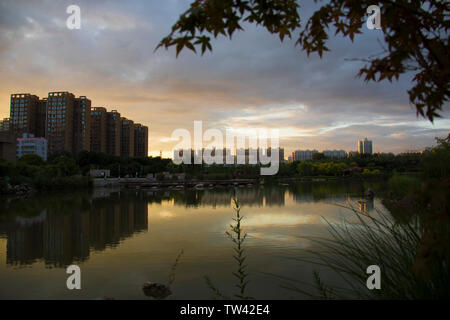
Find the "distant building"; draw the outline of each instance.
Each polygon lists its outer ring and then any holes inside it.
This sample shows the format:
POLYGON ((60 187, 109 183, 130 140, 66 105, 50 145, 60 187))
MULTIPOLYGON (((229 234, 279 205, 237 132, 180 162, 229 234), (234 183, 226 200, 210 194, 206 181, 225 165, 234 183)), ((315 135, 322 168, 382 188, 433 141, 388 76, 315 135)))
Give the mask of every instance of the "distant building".
POLYGON ((121 118, 121 135, 120 152, 120 156, 123 157, 134 157, 134 123, 133 121, 126 118, 121 118))
POLYGON ((144 126, 140 124, 135 124, 134 127, 134 157, 148 157, 148 127, 144 126))
POLYGON ((316 150, 296 150, 298 151, 294 151, 293 155, 294 159, 294 161, 299 161, 312 160, 313 155, 319 152, 316 150))
POLYGON ((330 158, 346 158, 347 156, 347 152, 344 150, 324 150, 323 153, 325 157, 330 158))
POLYGON ((10 132, 11 127, 10 122, 10 118, 5 118, 2 120, 0 120, 0 132, 10 132))
POLYGON ((91 120, 91 133, 90 150, 93 152, 102 153, 106 153, 107 147, 107 110, 101 107, 97 107, 92 109, 90 114, 91 120))
POLYGON ((372 141, 371 141, 366 138, 362 139, 364 140, 359 140, 358 143, 358 153, 361 154, 368 154, 372 155, 373 153, 373 146, 372 141))
POLYGON ((45 161, 47 160, 47 156, 48 144, 46 139, 42 137, 36 137, 32 134, 28 134, 24 133, 22 138, 17 138, 17 151, 16 155, 18 159, 25 155, 30 154, 35 154, 41 157, 45 161))
POLYGON ((347 157, 353 157, 358 155, 358 151, 350 151, 347 153, 347 157))

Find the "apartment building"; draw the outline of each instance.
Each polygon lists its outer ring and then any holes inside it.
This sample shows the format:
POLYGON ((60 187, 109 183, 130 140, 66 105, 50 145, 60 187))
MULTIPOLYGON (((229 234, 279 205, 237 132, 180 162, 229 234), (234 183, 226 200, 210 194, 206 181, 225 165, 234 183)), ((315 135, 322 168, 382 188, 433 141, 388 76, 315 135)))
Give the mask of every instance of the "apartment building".
POLYGON ((134 142, 135 138, 134 133, 134 123, 133 121, 126 118, 121 118, 121 134, 120 153, 121 157, 133 157, 134 155, 134 142))
POLYGON ((73 141, 74 137, 73 132, 73 120, 75 97, 72 93, 66 92, 50 92, 47 99, 47 115, 46 136, 48 143, 49 153, 62 151, 73 152, 73 141))
POLYGON ((107 112, 106 117, 106 153, 110 155, 121 156, 121 135, 122 131, 121 122, 121 114, 114 110, 110 111, 112 112, 107 112))
POLYGON ((107 141, 107 112, 106 108, 100 107, 94 107, 91 112, 91 133, 90 150, 93 152, 102 153, 106 153, 107 141))
POLYGON ((134 127, 134 157, 148 157, 148 127, 144 126, 140 124, 135 124, 134 127))
POLYGON ((17 138, 17 149, 16 156, 18 160, 24 155, 31 154, 35 154, 41 157, 45 162, 47 159, 47 155, 48 149, 47 140, 42 137, 36 137, 32 134, 25 133, 21 138, 17 138))
POLYGON ((80 96, 74 100, 73 118, 73 142, 72 153, 77 154, 82 151, 90 151, 91 139, 91 101, 84 96, 80 96))

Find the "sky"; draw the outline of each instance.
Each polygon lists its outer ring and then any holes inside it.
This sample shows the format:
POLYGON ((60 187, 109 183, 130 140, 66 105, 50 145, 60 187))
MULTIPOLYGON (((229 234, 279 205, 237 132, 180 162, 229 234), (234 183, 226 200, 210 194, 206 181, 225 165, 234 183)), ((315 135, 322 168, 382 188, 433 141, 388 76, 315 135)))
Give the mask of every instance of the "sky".
MULTIPOLYGON (((444 106, 443 117, 432 123, 416 116, 415 108, 410 105, 407 90, 412 87, 411 74, 404 75, 394 82, 366 83, 356 76, 363 63, 348 60, 354 58, 363 58, 380 51, 381 30, 366 30, 352 41, 331 35, 329 44, 330 52, 326 52, 322 59, 314 55, 307 57, 306 53, 294 45, 295 39, 282 42, 261 27, 244 24, 245 32, 237 32, 232 39, 219 38, 213 42, 214 51, 201 56, 185 49, 176 59, 175 49, 153 51, 160 40, 169 33, 178 16, 189 7, 190 0, 131 0, 127 1, 99 0, 94 1, 82 0, 0 0, 0 118, 9 117, 10 95, 14 93, 31 93, 45 98, 50 91, 67 91, 91 99, 93 107, 105 107, 109 110, 117 110, 124 116, 149 127, 149 154, 172 157, 172 149, 177 142, 170 137, 175 129, 182 128, 193 131, 194 121, 203 121, 204 128, 233 129, 280 129, 280 146, 285 148, 285 156, 295 150, 312 149, 322 150, 331 149, 357 150, 357 140, 367 137, 373 141, 374 152, 400 152, 419 149, 435 144, 434 138, 447 136, 450 130, 449 105, 444 106), (81 8, 81 30, 68 30, 66 8, 74 3, 81 8)), ((299 12, 304 20, 318 6, 312 1, 303 1, 299 12)))

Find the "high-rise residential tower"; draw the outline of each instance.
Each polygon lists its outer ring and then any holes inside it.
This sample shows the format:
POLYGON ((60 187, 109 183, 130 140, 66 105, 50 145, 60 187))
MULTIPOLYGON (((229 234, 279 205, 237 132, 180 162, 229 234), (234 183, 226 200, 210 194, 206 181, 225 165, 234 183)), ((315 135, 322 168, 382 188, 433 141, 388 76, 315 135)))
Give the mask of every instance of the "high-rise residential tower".
POLYGON ((107 141, 107 110, 102 107, 97 107, 92 109, 91 114, 91 143, 90 150, 93 152, 102 153, 106 153, 107 141))
POLYGON ((36 126, 36 113, 39 101, 39 97, 35 95, 29 94, 11 94, 10 115, 10 121, 12 132, 16 137, 22 136, 22 134, 27 133, 35 134, 36 126))
POLYGON ((372 141, 371 141, 366 138, 362 139, 364 140, 359 140, 358 143, 358 153, 361 154, 373 154, 373 145, 372 141))
POLYGON ((50 92, 47 101, 47 117, 46 136, 48 143, 49 153, 63 151, 72 152, 73 148, 73 114, 75 101, 75 97, 72 93, 66 92, 50 92))
POLYGON ((121 156, 121 135, 122 131, 121 122, 121 114, 114 110, 110 112, 107 112, 106 117, 106 153, 110 155, 121 156))
POLYGON ((140 124, 135 124, 134 127, 134 157, 148 157, 148 127, 140 124))
POLYGON ((82 151, 90 151, 91 138, 91 130, 90 126, 91 122, 91 101, 84 96, 80 96, 74 100, 73 126, 73 144, 72 151, 75 155, 82 151))
POLYGON ((372 141, 367 139, 367 138, 362 139, 364 140, 359 140, 358 143, 358 153, 361 154, 373 154, 373 150, 372 141))
POLYGON ((121 138, 120 149, 121 149, 120 153, 121 157, 133 157, 134 155, 134 123, 133 121, 126 118, 121 118, 121 138))

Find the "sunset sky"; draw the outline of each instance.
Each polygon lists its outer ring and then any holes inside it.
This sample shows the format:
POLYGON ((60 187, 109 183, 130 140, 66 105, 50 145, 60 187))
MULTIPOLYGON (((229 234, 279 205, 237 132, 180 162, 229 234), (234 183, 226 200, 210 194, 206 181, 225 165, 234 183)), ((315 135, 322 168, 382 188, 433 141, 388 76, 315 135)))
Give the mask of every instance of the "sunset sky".
MULTIPOLYGON (((431 146, 436 136, 447 136, 450 130, 448 103, 442 117, 433 124, 416 116, 415 110, 409 103, 407 91, 411 86, 411 75, 404 75, 398 82, 366 83, 355 77, 363 64, 345 59, 363 58, 380 51, 381 30, 365 30, 353 43, 340 37, 331 38, 329 45, 331 51, 324 54, 323 60, 316 56, 309 57, 289 40, 281 44, 278 38, 260 27, 245 25, 245 32, 236 32, 232 41, 222 38, 214 41, 214 51, 201 56, 185 50, 176 58, 174 49, 153 51, 161 38, 167 35, 179 15, 188 8, 190 0, 115 1, 59 0, 2 0, 0 4, 0 118, 9 117, 9 102, 11 93, 32 93, 44 98, 51 91, 69 91, 78 96, 84 95, 91 99, 94 107, 105 107, 110 110, 117 109, 123 116, 149 126, 149 150, 151 155, 157 155, 162 149, 164 156, 170 156, 174 143, 170 138, 174 129, 181 128, 193 130, 193 120, 202 120, 205 127, 224 128, 279 128, 281 135, 280 145, 285 148, 286 155, 296 149, 333 149, 356 150, 357 140, 366 137, 374 141, 374 152, 399 152, 431 146), (81 7, 81 30, 66 29, 66 7, 75 3, 81 7)), ((315 7, 314 1, 306 1, 301 10, 302 17, 307 17, 315 7)))

